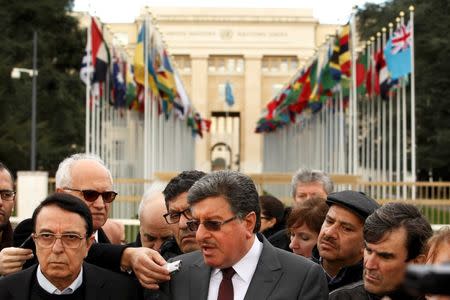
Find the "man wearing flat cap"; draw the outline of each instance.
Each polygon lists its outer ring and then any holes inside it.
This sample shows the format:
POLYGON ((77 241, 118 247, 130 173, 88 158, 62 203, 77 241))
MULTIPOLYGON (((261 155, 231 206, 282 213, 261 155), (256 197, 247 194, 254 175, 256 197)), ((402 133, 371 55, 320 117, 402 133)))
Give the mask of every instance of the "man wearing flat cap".
POLYGON ((358 281, 362 279, 363 263, 362 263, 364 248, 363 229, 366 218, 376 210, 380 206, 377 202, 361 192, 351 191, 348 190, 329 194, 326 201, 330 207, 318 237, 317 247, 318 253, 315 250, 314 258, 323 268, 327 276, 329 290, 331 291, 347 284, 358 281))

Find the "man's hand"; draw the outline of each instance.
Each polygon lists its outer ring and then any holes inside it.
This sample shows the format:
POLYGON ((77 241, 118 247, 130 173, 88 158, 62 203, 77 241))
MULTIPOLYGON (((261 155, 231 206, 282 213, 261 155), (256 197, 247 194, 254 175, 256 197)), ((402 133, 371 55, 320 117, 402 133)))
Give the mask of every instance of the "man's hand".
POLYGON ((143 287, 150 289, 158 289, 159 287, 158 283, 164 282, 170 280, 169 271, 163 266, 167 263, 158 252, 152 249, 144 247, 134 248, 129 247, 125 249, 122 256, 121 265, 122 266, 127 269, 132 269, 143 287))
POLYGON ((20 271, 22 267, 26 260, 33 258, 32 250, 12 247, 1 249, 0 254, 0 275, 6 275, 20 271))

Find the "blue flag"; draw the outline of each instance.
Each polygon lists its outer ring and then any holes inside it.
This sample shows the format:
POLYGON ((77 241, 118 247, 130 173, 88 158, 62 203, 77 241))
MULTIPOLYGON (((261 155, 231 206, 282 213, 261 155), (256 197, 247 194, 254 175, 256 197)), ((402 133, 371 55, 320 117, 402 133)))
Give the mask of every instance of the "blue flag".
POLYGON ((231 85, 228 81, 225 86, 225 100, 230 107, 234 105, 234 98, 231 85))
POLYGON ((392 79, 397 79, 404 76, 409 74, 411 71, 411 39, 410 37, 411 33, 410 29, 410 25, 408 23, 408 27, 402 26, 394 32, 393 36, 389 40, 386 45, 384 49, 384 53, 387 65, 392 79))

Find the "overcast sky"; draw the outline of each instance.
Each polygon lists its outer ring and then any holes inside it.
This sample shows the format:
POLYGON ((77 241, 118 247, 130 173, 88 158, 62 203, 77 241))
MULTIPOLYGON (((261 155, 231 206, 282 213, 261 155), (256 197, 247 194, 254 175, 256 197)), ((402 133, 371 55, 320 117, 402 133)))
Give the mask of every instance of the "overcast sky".
POLYGON ((94 15, 100 17, 101 21, 109 23, 118 22, 132 22, 139 13, 140 9, 145 6, 155 7, 159 6, 164 7, 235 7, 258 8, 312 8, 315 16, 322 23, 331 23, 342 24, 348 21, 353 5, 361 6, 367 2, 373 2, 378 3, 385 2, 385 0, 301 0, 227 0, 220 1, 216 0, 153 0, 149 1, 141 0, 75 0, 74 11, 87 11, 94 15))

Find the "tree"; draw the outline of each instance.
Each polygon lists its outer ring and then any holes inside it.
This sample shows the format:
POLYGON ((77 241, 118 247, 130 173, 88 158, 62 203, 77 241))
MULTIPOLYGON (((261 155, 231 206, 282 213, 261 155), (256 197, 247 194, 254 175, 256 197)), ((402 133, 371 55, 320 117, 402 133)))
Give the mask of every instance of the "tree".
POLYGON ((12 67, 32 68, 32 38, 34 29, 38 35, 38 66, 39 74, 37 78, 37 168, 54 172, 60 160, 74 152, 83 151, 84 137, 84 87, 79 78, 79 70, 85 43, 84 36, 78 27, 78 21, 69 14, 73 5, 73 0, 30 0, 14 1, 0 0, 0 27, 1 31, 0 54, 0 119, 2 123, 0 127, 0 159, 14 171, 29 169, 30 162, 31 108, 31 90, 32 80, 26 75, 19 80, 10 78, 12 67))
POLYGON ((357 26, 362 40, 366 40, 390 22, 394 22, 400 11, 404 11, 408 16, 408 8, 411 4, 415 6, 415 52, 416 84, 416 120, 417 142, 417 167, 422 174, 428 174, 431 170, 436 179, 450 180, 450 125, 448 121, 450 109, 450 76, 450 62, 449 58, 450 48, 450 42, 446 35, 450 26, 450 20, 448 16, 450 12, 450 0, 435 0, 431 1, 423 0, 410 1, 404 0, 394 0, 381 5, 375 4, 367 4, 357 12, 357 26))

